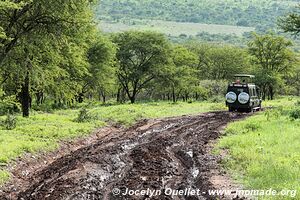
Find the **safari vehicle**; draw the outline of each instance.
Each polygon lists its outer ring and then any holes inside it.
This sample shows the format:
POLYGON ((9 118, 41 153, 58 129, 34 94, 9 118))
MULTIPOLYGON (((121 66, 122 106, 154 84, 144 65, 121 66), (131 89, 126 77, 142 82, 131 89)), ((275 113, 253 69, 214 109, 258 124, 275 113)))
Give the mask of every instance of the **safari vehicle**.
POLYGON ((262 101, 260 97, 260 92, 259 87, 252 83, 254 77, 256 76, 251 75, 237 74, 236 76, 235 74, 236 81, 229 84, 228 87, 226 97, 226 106, 228 106, 229 112, 237 111, 242 112, 251 112, 255 110, 260 110, 262 101))

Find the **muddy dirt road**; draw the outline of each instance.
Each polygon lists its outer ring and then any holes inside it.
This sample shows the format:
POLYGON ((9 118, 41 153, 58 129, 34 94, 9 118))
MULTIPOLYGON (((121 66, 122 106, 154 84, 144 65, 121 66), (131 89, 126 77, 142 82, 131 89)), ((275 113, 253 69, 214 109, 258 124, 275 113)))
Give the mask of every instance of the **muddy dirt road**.
POLYGON ((9 187, 0 195, 0 199, 47 200, 67 200, 138 199, 216 199, 217 197, 208 195, 207 190, 216 188, 211 182, 212 170, 218 170, 218 158, 210 154, 208 144, 219 137, 221 129, 229 122, 246 117, 247 114, 220 112, 213 112, 194 116, 187 116, 157 120, 145 120, 126 130, 117 129, 106 131, 94 142, 55 160, 50 164, 37 171, 14 186, 9 187), (173 197, 164 193, 165 188, 170 188, 175 190, 191 188, 200 190, 201 194, 186 196, 174 195, 173 197), (127 189, 138 190, 162 190, 162 194, 156 196, 144 195, 115 195, 114 193, 125 193, 127 189))

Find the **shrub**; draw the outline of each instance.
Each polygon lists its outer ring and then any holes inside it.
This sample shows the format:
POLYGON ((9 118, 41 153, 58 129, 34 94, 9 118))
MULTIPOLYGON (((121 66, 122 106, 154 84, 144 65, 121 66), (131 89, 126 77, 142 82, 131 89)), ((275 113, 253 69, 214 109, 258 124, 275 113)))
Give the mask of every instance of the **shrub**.
POLYGON ((208 97, 215 96, 221 96, 225 95, 227 89, 228 83, 228 81, 224 80, 204 80, 200 82, 200 86, 206 90, 208 94, 208 97))
POLYGON ((6 128, 4 129, 11 130, 12 130, 16 128, 17 122, 17 118, 13 115, 9 113, 8 113, 5 120, 4 119, 3 126, 6 128))
POLYGON ((10 96, 8 97, 7 97, 2 100, 0 100, 0 115, 4 115, 8 113, 6 112, 20 112, 21 108, 20 110, 20 104, 18 103, 17 102, 14 96, 10 96))
POLYGON ((292 120, 300 119, 300 109, 298 108, 299 109, 292 110, 289 115, 292 120))
MULTIPOLYGON (((209 102, 216 103, 226 102, 225 101, 224 99, 226 98, 223 96, 217 95, 219 96, 214 96, 210 98, 209 97, 209 102)), ((225 103, 224 104, 225 106, 225 103)))
POLYGON ((80 123, 87 122, 91 121, 93 118, 92 116, 86 108, 81 108, 83 109, 80 109, 78 116, 75 121, 80 123))
POLYGON ((269 121, 272 119, 277 119, 281 116, 281 112, 283 112, 279 109, 270 109, 266 111, 264 115, 266 116, 268 122, 269 121))
POLYGON ((190 104, 193 103, 193 100, 191 99, 186 102, 190 104))
POLYGON ((32 105, 32 109, 36 111, 40 111, 49 113, 53 113, 54 112, 53 105, 47 102, 39 105, 35 105, 37 104, 32 105))
POLYGON ((245 129, 249 132, 250 131, 256 131, 262 127, 258 124, 253 122, 250 123, 248 123, 245 125, 245 129))

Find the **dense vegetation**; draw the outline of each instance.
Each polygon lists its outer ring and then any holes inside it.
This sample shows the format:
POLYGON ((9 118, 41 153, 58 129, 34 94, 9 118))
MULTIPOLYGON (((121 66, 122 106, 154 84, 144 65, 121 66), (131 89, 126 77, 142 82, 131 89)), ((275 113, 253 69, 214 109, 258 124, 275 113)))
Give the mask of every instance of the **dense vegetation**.
POLYGON ((28 0, 16 1, 8 0, 10 1, 1 1, 0 20, 1 18, 0 59, 1 72, 0 90, 1 95, 4 86, 4 96, 13 96, 22 106, 23 115, 28 116, 33 94, 35 95, 37 104, 42 103, 44 90, 51 91, 52 95, 59 99, 62 95, 67 98, 74 95, 78 89, 78 84, 85 76, 87 72, 87 60, 85 55, 88 44, 92 39, 91 34, 93 30, 92 21, 92 15, 90 9, 90 1, 84 0, 72 1, 71 3, 64 1, 46 1, 42 0, 38 1, 32 1, 28 0))
POLYGON ((249 1, 245 0, 208 1, 202 0, 201 1, 189 0, 156 1, 150 0, 143 1, 127 0, 114 1, 102 0, 96 10, 97 16, 104 24, 99 25, 107 32, 118 32, 120 25, 123 29, 154 30, 164 33, 175 42, 180 43, 192 40, 203 41, 213 43, 224 43, 242 46, 246 46, 249 39, 250 32, 254 31, 261 34, 266 33, 271 30, 290 38, 294 43, 293 49, 300 51, 300 42, 299 38, 292 37, 288 34, 283 34, 280 28, 279 30, 277 25, 281 17, 297 10, 295 6, 299 4, 299 0, 262 0, 264 1, 253 0, 249 1), (226 28, 219 28, 219 32, 214 28, 215 24, 231 26, 226 28), (183 22, 188 27, 182 27, 183 22), (246 27, 253 27, 252 31, 246 27), (224 32, 224 30, 231 30, 231 32, 224 32), (238 32, 244 30, 243 35, 238 32), (208 24, 204 29, 203 24, 208 24), (198 25, 198 29, 194 28, 198 25))
POLYGON ((209 0, 211 1, 203 0, 173 0, 169 1, 157 0, 145 0, 141 1, 135 0, 120 0, 118 1, 102 0, 97 10, 97 14, 99 18, 114 21, 125 19, 130 19, 134 18, 139 19, 157 19, 170 21, 214 24, 231 25, 256 27, 259 30, 267 30, 270 28, 275 28, 278 17, 286 14, 292 10, 299 1, 295 0, 238 0, 240 1, 234 0, 209 0))

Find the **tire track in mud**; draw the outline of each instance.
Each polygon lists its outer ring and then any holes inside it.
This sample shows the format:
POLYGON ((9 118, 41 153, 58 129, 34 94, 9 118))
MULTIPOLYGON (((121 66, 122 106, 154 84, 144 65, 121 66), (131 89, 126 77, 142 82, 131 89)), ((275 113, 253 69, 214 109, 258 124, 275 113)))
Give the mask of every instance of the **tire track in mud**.
POLYGON ((163 195, 151 197, 143 196, 113 196, 112 189, 117 188, 124 192, 126 188, 136 190, 148 189, 155 190, 163 190, 164 188, 181 189, 189 188, 198 189, 202 191, 207 191, 211 189, 223 189, 221 188, 215 188, 209 180, 211 176, 210 171, 217 168, 217 157, 211 155, 208 147, 208 143, 218 138, 220 134, 220 129, 230 122, 236 120, 244 118, 248 114, 221 112, 212 112, 194 116, 186 116, 150 121, 145 120, 126 130, 117 130, 101 138, 96 142, 79 149, 57 160, 34 174, 28 179, 25 187, 17 189, 17 191, 6 191, 5 195, 0 195, 0 199, 39 200, 91 200, 114 199, 118 200, 135 199, 186 199, 190 200, 199 199, 216 199, 217 197, 208 196, 206 193, 201 196, 172 196, 163 195))

